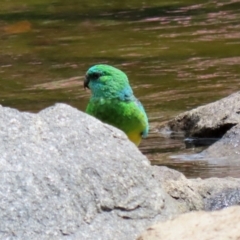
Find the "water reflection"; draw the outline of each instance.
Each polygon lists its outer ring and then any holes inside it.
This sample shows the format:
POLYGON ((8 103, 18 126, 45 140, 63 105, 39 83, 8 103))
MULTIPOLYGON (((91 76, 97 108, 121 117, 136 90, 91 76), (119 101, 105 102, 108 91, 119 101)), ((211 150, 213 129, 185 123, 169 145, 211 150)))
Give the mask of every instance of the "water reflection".
POLYGON ((240 16, 240 2, 234 0, 226 2, 220 1, 206 1, 182 0, 175 2, 150 0, 146 3, 133 0, 117 2, 112 0, 107 2, 102 0, 85 1, 41 0, 34 1, 26 0, 18 2, 10 0, 1 2, 0 17, 0 42, 1 46, 0 63, 0 84, 1 104, 24 110, 35 112, 40 110, 57 102, 65 102, 84 111, 90 93, 82 89, 82 81, 86 71, 90 66, 99 63, 106 63, 119 68, 126 72, 134 89, 136 95, 143 103, 150 118, 151 132, 149 138, 143 141, 140 149, 151 159, 153 164, 163 164, 180 170, 190 177, 197 177, 216 176, 221 171, 226 175, 233 176, 236 172, 240 173, 240 169, 200 163, 173 159, 169 156, 187 153, 194 153, 194 149, 186 149, 182 138, 171 139, 160 135, 155 130, 157 125, 175 116, 179 113, 218 99, 231 93, 240 88, 239 74, 240 44, 239 38, 240 16))

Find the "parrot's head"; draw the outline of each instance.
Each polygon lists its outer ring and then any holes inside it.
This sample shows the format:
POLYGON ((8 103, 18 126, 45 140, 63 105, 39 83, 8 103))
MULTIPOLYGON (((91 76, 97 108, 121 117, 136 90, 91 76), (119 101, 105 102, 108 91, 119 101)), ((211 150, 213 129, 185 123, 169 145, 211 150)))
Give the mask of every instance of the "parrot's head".
POLYGON ((114 98, 116 97, 123 98, 125 94, 126 96, 132 94, 132 90, 129 84, 128 78, 127 77, 125 73, 118 69, 109 65, 102 64, 93 66, 87 71, 86 76, 84 82, 84 88, 89 88, 91 91, 93 96, 95 97, 99 97, 114 98))

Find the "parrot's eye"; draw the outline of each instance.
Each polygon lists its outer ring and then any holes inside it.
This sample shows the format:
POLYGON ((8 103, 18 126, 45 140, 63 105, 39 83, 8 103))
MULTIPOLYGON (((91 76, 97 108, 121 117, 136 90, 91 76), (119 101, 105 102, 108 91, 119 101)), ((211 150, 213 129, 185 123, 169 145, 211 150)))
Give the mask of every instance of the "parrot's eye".
POLYGON ((92 80, 96 80, 102 75, 100 73, 96 72, 91 74, 91 78, 92 80))

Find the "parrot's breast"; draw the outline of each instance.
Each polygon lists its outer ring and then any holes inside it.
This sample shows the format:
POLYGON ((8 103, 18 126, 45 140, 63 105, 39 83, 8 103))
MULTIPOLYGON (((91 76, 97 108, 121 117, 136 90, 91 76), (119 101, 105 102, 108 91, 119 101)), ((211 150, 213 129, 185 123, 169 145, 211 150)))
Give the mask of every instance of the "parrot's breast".
POLYGON ((103 99, 101 98, 97 99, 91 99, 87 108, 86 112, 104 122, 114 126, 120 129, 125 132, 129 139, 133 142, 138 146, 140 144, 144 130, 147 128, 148 124, 146 117, 142 111, 135 102, 128 102, 122 101, 115 99, 103 99))
POLYGON ((140 135, 139 131, 131 131, 133 132, 126 133, 130 141, 131 141, 137 146, 139 145, 142 139, 141 135, 140 135))

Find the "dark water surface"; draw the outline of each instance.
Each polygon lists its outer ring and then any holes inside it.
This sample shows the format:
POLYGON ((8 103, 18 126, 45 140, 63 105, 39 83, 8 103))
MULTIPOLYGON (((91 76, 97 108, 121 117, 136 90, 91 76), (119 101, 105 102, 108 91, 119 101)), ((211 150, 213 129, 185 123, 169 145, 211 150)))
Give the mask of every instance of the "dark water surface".
POLYGON ((2 0, 0 4, 0 100, 2 105, 12 107, 26 111, 36 112, 57 102, 64 102, 76 107, 81 110, 85 109, 90 93, 82 89, 82 83, 86 70, 91 66, 98 63, 105 63, 118 67, 127 73, 136 96, 142 101, 150 117, 151 130, 149 138, 142 142, 141 149, 149 158, 153 164, 165 165, 181 171, 189 177, 231 176, 240 177, 240 167, 222 166, 194 159, 179 156, 179 155, 196 153, 202 149, 186 149, 182 137, 172 139, 164 137, 155 129, 157 125, 175 116, 179 113, 216 100, 228 95, 240 89, 240 1, 233 0, 229 1, 193 1, 189 0, 169 1, 151 0, 143 2, 135 0, 110 1, 96 0, 90 1, 64 0, 2 0))

